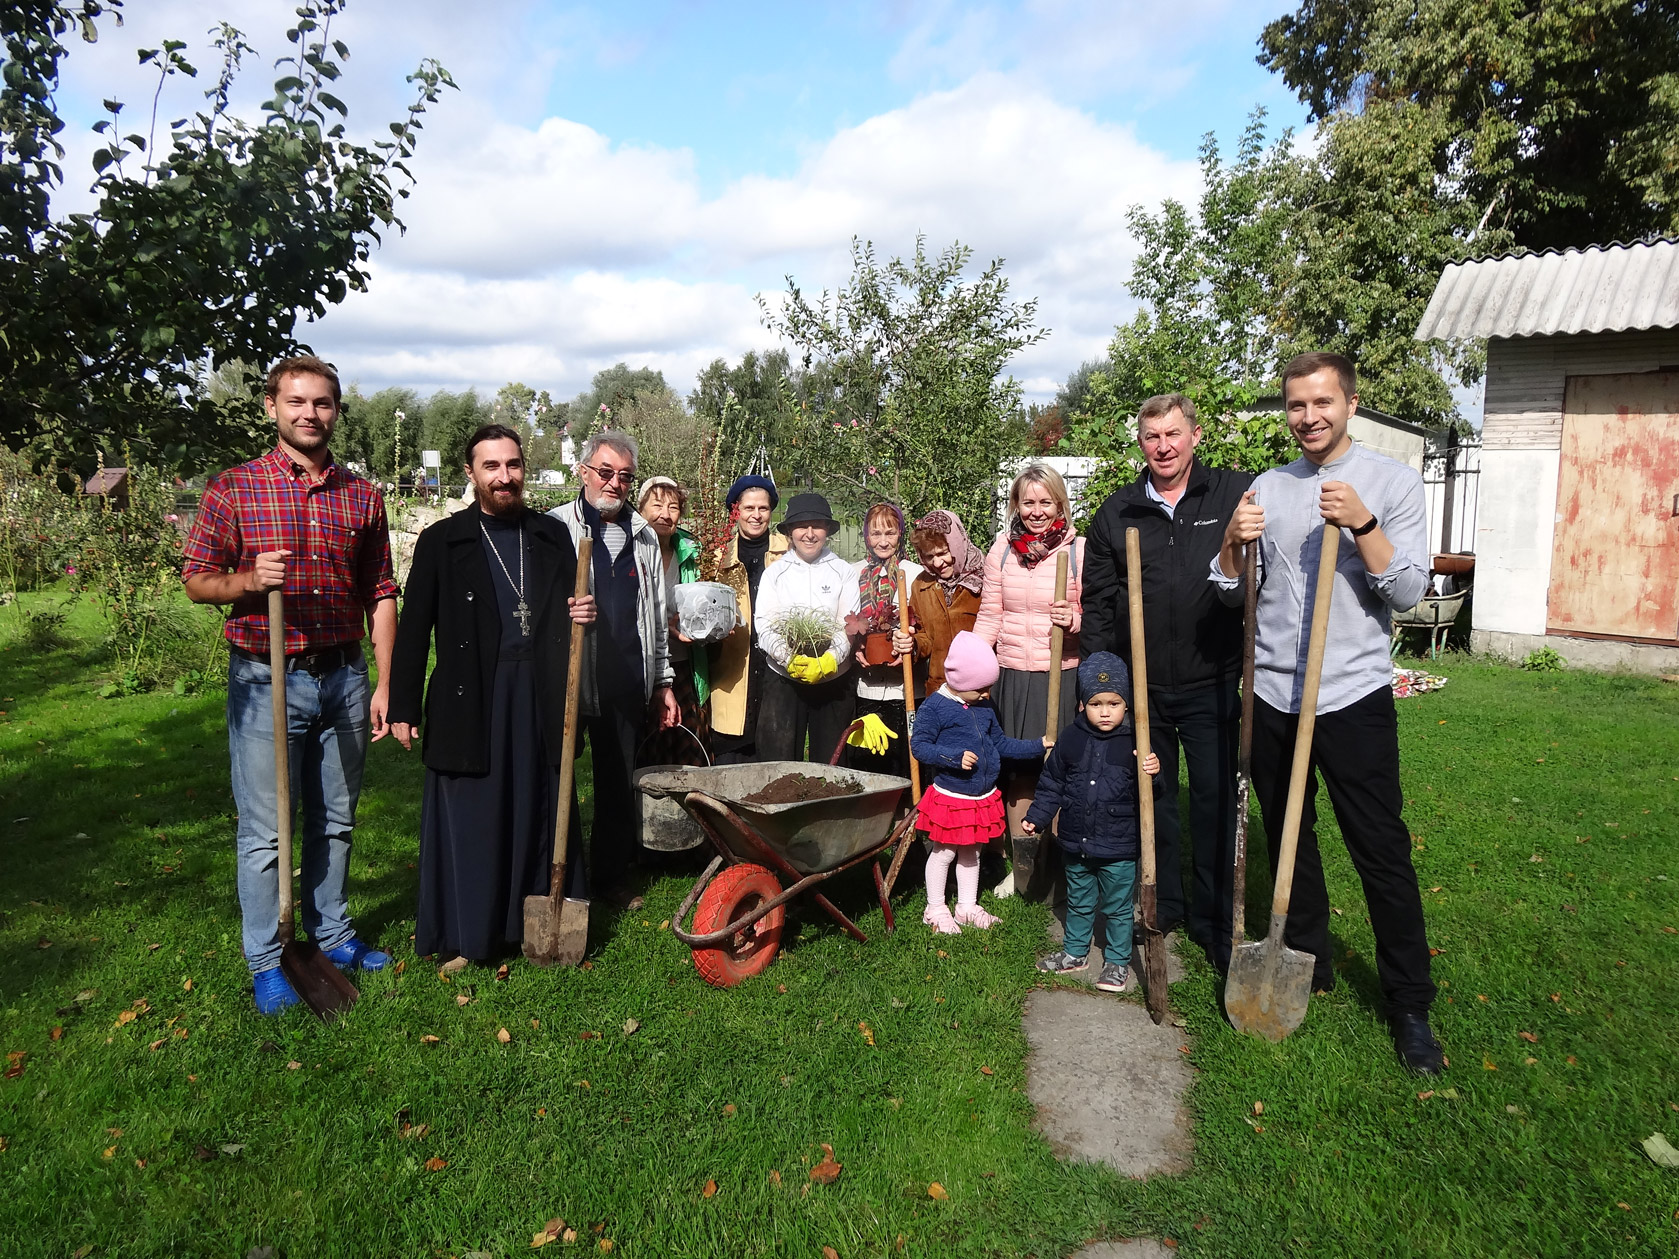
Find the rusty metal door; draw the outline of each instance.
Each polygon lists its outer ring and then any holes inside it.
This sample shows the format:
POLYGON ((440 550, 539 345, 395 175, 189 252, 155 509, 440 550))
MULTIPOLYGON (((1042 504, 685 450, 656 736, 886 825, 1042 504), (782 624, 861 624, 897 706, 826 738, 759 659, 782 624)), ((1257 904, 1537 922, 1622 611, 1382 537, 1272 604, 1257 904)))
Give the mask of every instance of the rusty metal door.
POLYGON ((1548 606, 1550 631, 1669 641, 1679 639, 1679 372, 1569 377, 1566 387, 1555 534, 1548 606))

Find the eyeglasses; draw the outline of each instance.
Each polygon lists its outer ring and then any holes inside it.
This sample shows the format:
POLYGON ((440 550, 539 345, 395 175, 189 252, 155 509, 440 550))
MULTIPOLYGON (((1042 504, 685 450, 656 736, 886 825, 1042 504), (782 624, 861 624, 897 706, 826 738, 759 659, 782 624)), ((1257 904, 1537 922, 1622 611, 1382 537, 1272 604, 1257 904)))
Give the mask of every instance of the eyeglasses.
POLYGON ((593 465, 583 464, 582 466, 595 474, 598 479, 607 483, 616 482, 627 485, 633 482, 634 474, 631 470, 619 470, 597 467, 593 465))

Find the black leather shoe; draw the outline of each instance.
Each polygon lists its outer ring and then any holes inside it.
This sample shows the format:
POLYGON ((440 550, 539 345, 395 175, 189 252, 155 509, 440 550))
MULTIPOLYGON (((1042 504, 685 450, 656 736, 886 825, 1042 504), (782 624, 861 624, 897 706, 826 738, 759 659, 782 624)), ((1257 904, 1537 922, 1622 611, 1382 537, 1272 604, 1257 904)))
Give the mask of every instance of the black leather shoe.
POLYGON ((1445 1067, 1443 1050, 1431 1031, 1426 1015, 1414 1013, 1397 1013, 1392 1016, 1390 1024, 1397 1051, 1400 1057, 1411 1070, 1422 1075, 1438 1075, 1445 1067))

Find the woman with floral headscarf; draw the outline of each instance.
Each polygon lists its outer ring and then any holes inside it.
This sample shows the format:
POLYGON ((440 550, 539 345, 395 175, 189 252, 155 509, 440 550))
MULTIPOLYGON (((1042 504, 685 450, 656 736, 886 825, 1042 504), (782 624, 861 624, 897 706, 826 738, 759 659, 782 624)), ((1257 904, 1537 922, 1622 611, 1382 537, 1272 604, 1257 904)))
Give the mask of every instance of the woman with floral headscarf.
POLYGON ((894 636, 894 650, 901 653, 913 651, 916 661, 925 661, 925 693, 932 694, 944 683, 944 661, 951 641, 959 631, 972 631, 979 609, 984 577, 985 554, 973 545, 956 515, 941 509, 929 513, 916 522, 911 539, 924 570, 913 582, 910 593, 912 634, 894 636))
POLYGON ((861 718, 874 713, 895 736, 882 754, 855 745, 847 749, 846 762, 850 768, 907 777, 909 756, 905 722, 902 656, 895 651, 883 664, 869 665, 863 657, 863 646, 869 633, 894 634, 898 625, 898 569, 912 583, 922 574, 921 566, 904 560, 905 527, 902 512, 892 504, 878 503, 869 509, 864 522, 867 557, 852 566, 859 588, 860 610, 846 620, 859 660, 856 715, 861 718))

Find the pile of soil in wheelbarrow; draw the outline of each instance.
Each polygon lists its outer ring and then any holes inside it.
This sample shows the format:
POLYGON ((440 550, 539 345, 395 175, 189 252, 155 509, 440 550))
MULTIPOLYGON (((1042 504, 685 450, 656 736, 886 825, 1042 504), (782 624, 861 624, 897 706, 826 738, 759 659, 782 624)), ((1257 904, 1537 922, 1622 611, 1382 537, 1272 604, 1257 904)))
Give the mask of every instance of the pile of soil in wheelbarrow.
POLYGON ((757 791, 741 798, 741 803, 764 806, 808 802, 862 793, 862 786, 854 780, 834 780, 793 772, 773 780, 757 791))

